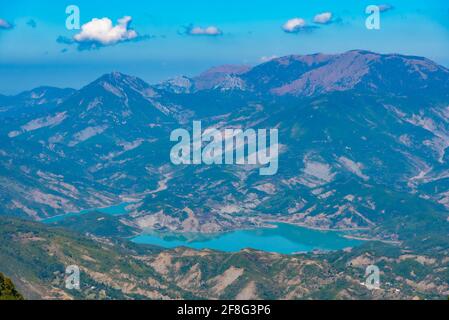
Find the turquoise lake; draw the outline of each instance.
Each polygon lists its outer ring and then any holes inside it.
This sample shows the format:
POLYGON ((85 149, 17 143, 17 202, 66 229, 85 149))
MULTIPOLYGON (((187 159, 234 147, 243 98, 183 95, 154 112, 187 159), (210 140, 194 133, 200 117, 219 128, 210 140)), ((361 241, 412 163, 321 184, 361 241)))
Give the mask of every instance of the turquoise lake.
POLYGON ((246 248, 250 248, 263 251, 290 254, 298 252, 309 252, 315 250, 322 250, 326 251, 343 249, 349 247, 354 247, 360 245, 362 241, 344 238, 342 233, 329 231, 329 232, 313 230, 288 224, 276 223, 274 228, 263 228, 251 230, 241 230, 218 234, 210 236, 198 235, 191 235, 187 236, 183 235, 152 232, 148 234, 143 234, 133 238, 134 243, 156 245, 167 248, 173 248, 182 246, 197 249, 210 249, 228 252, 236 252, 246 248))
MULTIPOLYGON (((290 254, 298 252, 309 252, 315 250, 321 250, 326 251, 337 250, 360 245, 363 241, 345 238, 343 233, 339 232, 314 230, 288 224, 280 223, 273 223, 274 228, 263 228, 248 230, 240 230, 229 232, 210 235, 198 234, 181 234, 154 232, 147 232, 131 239, 134 243, 155 245, 167 248, 173 248, 182 246, 197 249, 210 249, 228 252, 236 252, 241 250, 247 248, 270 252, 275 252, 285 254, 290 254)), ((48 224, 60 221, 68 217, 85 215, 95 211, 117 216, 129 214, 126 208, 131 203, 123 203, 118 205, 105 208, 98 208, 57 216, 41 221, 48 224)))
POLYGON ((79 212, 68 213, 63 215, 55 216, 50 218, 44 219, 41 222, 49 224, 63 220, 66 218, 75 216, 79 216, 93 212, 99 212, 103 213, 117 216, 121 215, 125 215, 128 213, 126 209, 126 207, 131 204, 129 203, 121 203, 121 204, 109 207, 101 208, 97 208, 85 210, 83 210, 79 212))

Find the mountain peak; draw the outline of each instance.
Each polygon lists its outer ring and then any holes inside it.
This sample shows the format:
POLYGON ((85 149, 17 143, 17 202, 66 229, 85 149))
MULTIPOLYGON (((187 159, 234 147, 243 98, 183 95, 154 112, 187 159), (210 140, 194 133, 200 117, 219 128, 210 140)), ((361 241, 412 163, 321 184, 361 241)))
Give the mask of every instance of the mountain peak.
POLYGON ((120 72, 115 71, 113 72, 104 74, 94 82, 107 82, 111 84, 113 84, 125 82, 131 80, 133 81, 137 79, 136 77, 127 75, 120 72))
POLYGON ((211 68, 202 73, 198 76, 193 79, 195 83, 195 88, 198 90, 206 90, 211 89, 221 84, 229 79, 229 76, 240 75, 250 70, 252 68, 247 65, 224 65, 211 68))
POLYGON ((39 99, 47 95, 58 95, 62 93, 66 93, 67 94, 72 93, 76 91, 75 89, 67 88, 60 88, 48 86, 40 86, 28 91, 23 92, 16 96, 26 98, 35 99, 39 99))
POLYGON ((109 73, 103 75, 82 89, 98 88, 99 87, 103 88, 103 89, 112 93, 117 96, 124 97, 124 92, 128 92, 130 90, 136 91, 140 93, 146 93, 149 89, 150 86, 146 82, 139 78, 121 73, 116 71, 109 73))
POLYGON ((352 50, 339 54, 331 54, 293 55, 277 58, 255 67, 242 77, 251 82, 253 88, 261 88, 278 95, 308 96, 336 91, 345 91, 355 89, 377 93, 397 95, 407 95, 418 91, 429 92, 437 87, 442 90, 448 86, 449 70, 426 58, 396 54, 382 54, 364 50, 352 50), (405 83, 396 79, 408 79, 405 83))
POLYGON ((332 55, 320 53, 314 53, 316 54, 302 55, 289 55, 273 59, 269 61, 264 63, 265 64, 276 64, 286 66, 286 67, 293 63, 297 63, 298 62, 303 63, 309 66, 314 65, 328 61, 330 59, 336 55, 332 55))

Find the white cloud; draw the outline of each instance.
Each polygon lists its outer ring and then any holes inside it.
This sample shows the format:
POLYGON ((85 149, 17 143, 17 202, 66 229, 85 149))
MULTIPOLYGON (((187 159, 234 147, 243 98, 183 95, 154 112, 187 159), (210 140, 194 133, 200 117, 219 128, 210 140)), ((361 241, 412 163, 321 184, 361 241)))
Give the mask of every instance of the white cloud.
POLYGON ((117 25, 113 26, 112 21, 106 17, 101 19, 95 18, 81 27, 81 32, 74 36, 74 40, 79 43, 84 43, 99 44, 104 46, 116 44, 120 42, 129 41, 137 38, 138 36, 137 32, 129 28, 132 21, 132 17, 126 16, 120 19, 119 18, 117 25))
POLYGON ((0 29, 12 29, 13 27, 13 25, 7 21, 3 19, 0 18, 0 29))
POLYGON ((187 26, 186 34, 192 35, 196 35, 215 36, 222 35, 223 33, 218 27, 214 26, 210 26, 203 28, 204 27, 199 27, 189 26, 188 28, 187 26))
POLYGON ((300 18, 294 18, 289 20, 282 26, 282 28, 283 30, 288 33, 294 33, 298 32, 307 25, 304 19, 300 18))
POLYGON ((332 22, 332 18, 333 16, 331 12, 326 12, 318 14, 314 17, 314 19, 313 21, 318 24, 327 24, 331 22, 332 22))

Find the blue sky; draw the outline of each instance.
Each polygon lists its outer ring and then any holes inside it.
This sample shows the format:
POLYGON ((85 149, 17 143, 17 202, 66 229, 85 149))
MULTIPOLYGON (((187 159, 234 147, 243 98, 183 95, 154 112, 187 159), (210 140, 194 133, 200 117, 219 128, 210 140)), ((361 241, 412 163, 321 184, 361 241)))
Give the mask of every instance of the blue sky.
POLYGON ((320 52, 335 53, 353 49, 365 49, 385 53, 400 53, 425 56, 449 67, 449 0, 394 0, 383 2, 356 0, 305 0, 285 1, 215 0, 170 1, 140 0, 74 0, 70 2, 50 0, 30 1, 20 0, 14 1, 0 0, 0 94, 12 94, 41 85, 79 88, 106 72, 119 71, 138 76, 151 83, 156 82, 179 75, 195 75, 212 66, 224 64, 258 64, 268 57, 292 54, 303 54, 320 52), (81 30, 66 30, 66 6, 73 4, 79 6, 81 26, 96 18, 109 18, 115 25, 119 19, 125 16, 133 17, 130 28, 136 32, 141 41, 122 41, 91 50, 79 50, 79 43, 63 44, 56 41, 59 36, 72 40, 81 30), (381 30, 368 30, 365 26, 365 8, 370 4, 389 5, 393 8, 381 13, 381 30), (294 18, 303 19, 307 25, 315 27, 308 32, 288 33, 281 28, 287 21, 294 18), (325 12, 331 12, 333 19, 331 24, 317 24, 312 21, 316 15, 325 12), (189 30, 198 30, 200 34, 208 27, 215 27, 221 33, 208 35, 189 34, 189 30), (7 22, 10 26, 1 28, 2 21, 7 22))

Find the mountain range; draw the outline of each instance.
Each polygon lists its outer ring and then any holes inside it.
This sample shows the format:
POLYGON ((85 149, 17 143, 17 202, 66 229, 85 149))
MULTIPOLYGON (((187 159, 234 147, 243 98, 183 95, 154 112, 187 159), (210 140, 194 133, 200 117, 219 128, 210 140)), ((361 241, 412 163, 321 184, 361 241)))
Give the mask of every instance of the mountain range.
MULTIPOLYGON (((79 90, 42 87, 14 96, 0 98, 2 126, 0 130, 0 195, 2 213, 39 220, 56 215, 88 208, 102 207, 126 201, 133 203, 129 222, 142 228, 166 229, 177 231, 212 232, 265 224, 265 220, 285 221, 322 229, 374 229, 390 216, 414 214, 416 201, 443 212, 449 204, 447 150, 449 146, 449 70, 425 58, 355 50, 341 54, 329 55, 285 56, 253 67, 228 65, 211 69, 196 77, 180 77, 155 85, 150 85, 138 78, 115 72, 103 76, 79 90), (169 133, 176 128, 190 128, 192 120, 200 120, 209 128, 279 128, 281 146, 279 173, 273 177, 261 177, 255 168, 238 166, 173 166, 169 159, 169 133)), ((382 235, 394 240, 396 234, 382 235)))
POLYGON ((417 247, 411 242, 402 247, 376 242, 370 242, 356 248, 336 252, 284 255, 246 249, 239 252, 229 253, 210 250, 195 250, 184 248, 168 250, 146 245, 139 245, 115 238, 104 237, 95 231, 88 236, 67 229, 14 218, 0 217, 0 269, 14 281, 17 291, 7 279, 3 288, 0 273, 0 300, 2 292, 6 298, 22 298, 18 291, 27 299, 214 299, 415 299, 445 299, 449 296, 448 269, 449 250, 440 248, 441 242, 435 241, 436 234, 421 233, 427 243, 433 238, 431 245, 411 250, 409 246, 417 247), (381 289, 369 290, 365 284, 365 269, 371 263, 381 267, 381 289), (81 273, 80 291, 67 289, 65 285, 66 267, 74 264, 80 267, 81 273))
POLYGON ((135 77, 116 72, 104 75, 79 90, 42 87, 13 96, 0 96, 0 217, 0 226, 3 246, 0 267, 30 297, 67 297, 67 291, 61 290, 60 266, 74 260, 66 251, 84 259, 84 266, 94 290, 87 289, 77 298, 180 298, 197 297, 236 298, 239 294, 261 298, 377 298, 361 287, 348 291, 346 284, 358 282, 367 263, 385 264, 391 288, 381 293, 384 298, 412 298, 417 291, 420 297, 434 298, 449 295, 447 268, 449 256, 449 164, 449 69, 425 58, 355 50, 340 54, 293 55, 274 59, 256 66, 227 65, 213 68, 195 77, 183 76, 153 85, 135 77), (285 256, 245 250, 236 254, 180 249, 166 251, 159 248, 137 246, 122 239, 148 228, 161 231, 209 233, 265 226, 274 221, 290 223, 316 229, 349 230, 353 237, 382 241, 345 252, 322 254, 285 256), (192 121, 202 121, 204 128, 275 128, 279 130, 279 172, 273 176, 260 176, 257 166, 175 166, 170 161, 170 133, 177 128, 191 129, 192 121), (92 215, 71 218, 55 227, 44 226, 36 222, 65 213, 114 205, 127 202, 129 215, 116 217, 92 215), (314 280, 307 284, 299 282, 286 270, 290 267, 314 280), (225 289, 217 285, 225 279, 234 279, 225 289), (343 274, 349 264, 356 266, 350 276, 343 274), (113 282, 117 274, 127 275, 120 284, 113 282), (37 268, 32 267, 28 257, 36 257, 37 268), (327 271, 320 276, 318 269, 327 271))

